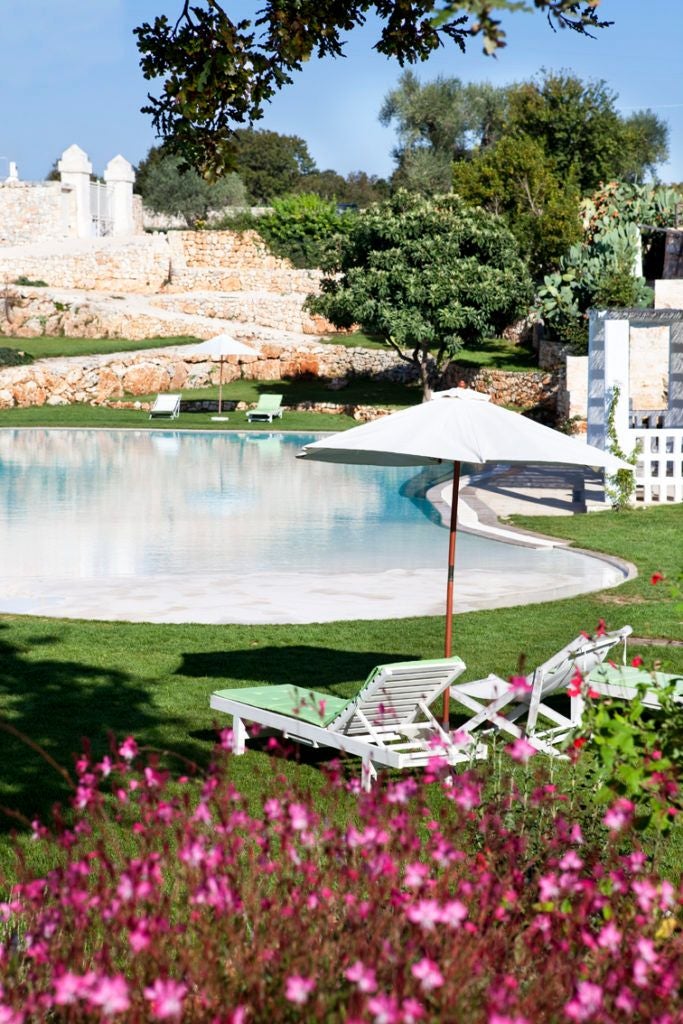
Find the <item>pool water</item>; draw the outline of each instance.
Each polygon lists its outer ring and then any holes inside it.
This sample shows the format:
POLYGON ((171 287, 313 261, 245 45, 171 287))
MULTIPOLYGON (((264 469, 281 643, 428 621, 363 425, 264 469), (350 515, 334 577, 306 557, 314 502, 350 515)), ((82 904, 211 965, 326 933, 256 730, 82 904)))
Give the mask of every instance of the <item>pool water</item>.
MULTIPOLYGON (((117 602, 133 599, 136 586, 148 588, 157 580, 182 605, 184 592, 231 580, 230 593, 236 593, 235 582, 246 577, 289 580, 291 575, 380 574, 399 570, 445 572, 448 535, 423 493, 444 471, 336 465, 296 460, 295 455, 316 435, 163 431, 41 430, 0 431, 0 611, 27 611, 95 617, 128 617, 117 602)), ((583 556, 560 550, 528 550, 468 535, 458 535, 457 575, 490 570, 515 574, 530 569, 556 572, 579 567, 583 556)))

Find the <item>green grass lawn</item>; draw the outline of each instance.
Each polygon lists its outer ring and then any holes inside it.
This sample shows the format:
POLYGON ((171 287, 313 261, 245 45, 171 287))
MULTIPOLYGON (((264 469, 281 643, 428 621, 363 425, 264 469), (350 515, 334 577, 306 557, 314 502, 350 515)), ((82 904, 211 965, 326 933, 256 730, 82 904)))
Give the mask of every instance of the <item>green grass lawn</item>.
POLYGON ((0 410, 0 428, 12 428, 31 427, 84 429, 95 428, 117 429, 124 428, 163 430, 256 430, 260 431, 285 430, 312 432, 319 431, 338 431, 358 424, 349 416, 334 413, 322 414, 307 412, 285 412, 283 417, 272 424, 262 422, 250 424, 244 412, 230 412, 225 422, 212 421, 211 416, 216 413, 181 413, 178 418, 171 420, 167 417, 150 420, 149 413, 141 410, 113 409, 83 405, 74 405, 61 407, 35 407, 0 410))
MULTIPOLYGON (((336 431, 358 425, 352 417, 343 414, 285 410, 283 417, 273 423, 249 423, 244 412, 226 412, 228 420, 221 424, 210 418, 216 413, 182 412, 178 418, 171 421, 166 418, 150 420, 148 411, 76 404, 68 406, 37 406, 0 410, 0 427, 28 427, 32 426, 84 428, 88 427, 154 429, 232 429, 326 431, 336 431)), ((270 381, 237 380, 223 387, 223 401, 256 403, 260 394, 275 393, 284 395, 284 406, 307 402, 328 402, 336 404, 360 404, 400 408, 421 402, 421 392, 418 386, 357 378, 351 380, 348 387, 340 391, 330 391, 318 379, 270 381)), ((218 386, 182 391, 184 400, 218 399, 218 386)), ((127 395, 125 401, 152 402, 156 395, 134 396, 127 395)))
MULTIPOLYGON (((513 344, 502 338, 492 338, 480 342, 475 349, 462 349, 452 360, 465 367, 497 369, 512 372, 522 372, 539 369, 536 356, 530 346, 513 344)), ((359 330, 350 334, 334 334, 320 338, 323 343, 337 344, 352 348, 357 347, 388 350, 390 346, 379 336, 365 333, 359 330)))
MULTIPOLYGON (((86 736, 99 754, 106 750, 109 732, 119 737, 132 732, 143 743, 169 749, 204 764, 210 756, 216 718, 207 705, 214 689, 269 683, 299 684, 342 697, 351 696, 375 663, 441 655, 444 619, 437 617, 292 626, 164 625, 82 621, 6 615, 0 617, 0 712, 67 767, 86 736)), ((550 655, 583 629, 592 630, 602 617, 612 629, 630 623, 637 638, 683 640, 682 610, 663 585, 652 587, 649 575, 657 569, 674 578, 679 569, 678 543, 683 525, 681 508, 661 508, 630 514, 604 513, 570 519, 534 519, 533 525, 555 534, 566 531, 582 547, 598 542, 603 549, 628 558, 639 566, 640 576, 624 586, 597 594, 550 603, 456 615, 453 648, 467 663, 467 678, 478 678, 493 671, 508 677, 524 657, 529 667, 550 655)), ((67 796, 62 778, 15 738, 3 736, 0 746, 0 803, 29 814, 47 814, 54 800, 67 796)), ((258 749, 232 761, 234 780, 248 795, 257 795, 272 766, 272 756, 258 749)), ((683 671, 683 646, 633 645, 649 666, 656 657, 664 670, 683 671)), ((324 785, 315 757, 304 751, 299 762, 283 768, 316 791, 324 785)), ((0 816, 0 828, 10 828, 11 820, 0 816)))
POLYGON ((514 345, 503 339, 497 338, 486 340, 478 344, 476 349, 463 349, 453 358, 454 362, 469 368, 475 368, 517 372, 539 371, 538 360, 530 346, 524 345, 514 345))
POLYGON ((164 337, 136 340, 115 338, 109 339, 96 339, 61 337, 48 337, 20 338, 0 336, 0 348, 10 348, 27 353, 36 359, 109 354, 200 343, 201 339, 191 336, 164 337))

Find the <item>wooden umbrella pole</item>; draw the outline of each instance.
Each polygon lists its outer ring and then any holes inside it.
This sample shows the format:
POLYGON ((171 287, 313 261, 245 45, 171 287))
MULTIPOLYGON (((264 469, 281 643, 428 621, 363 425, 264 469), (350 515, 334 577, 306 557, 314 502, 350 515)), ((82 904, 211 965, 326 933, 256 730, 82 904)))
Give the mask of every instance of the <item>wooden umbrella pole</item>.
MULTIPOLYGON (((454 572, 455 563, 458 498, 461 466, 460 461, 454 462, 450 523, 446 604, 445 658, 451 657, 452 651, 452 629, 454 572)), ((450 691, 448 687, 444 692, 443 699, 443 725, 446 729, 449 724, 449 703, 450 691)))
POLYGON ((223 375, 223 355, 220 358, 219 383, 219 395, 218 416, 222 415, 222 397, 223 375))

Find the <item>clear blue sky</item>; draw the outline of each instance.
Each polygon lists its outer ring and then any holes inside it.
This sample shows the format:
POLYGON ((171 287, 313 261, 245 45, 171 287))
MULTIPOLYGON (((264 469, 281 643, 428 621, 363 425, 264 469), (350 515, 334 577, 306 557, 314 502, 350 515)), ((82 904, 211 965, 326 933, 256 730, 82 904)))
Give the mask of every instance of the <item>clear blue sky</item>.
MULTIPOLYGON (((16 160, 22 180, 42 180, 56 157, 74 141, 87 151, 98 174, 108 160, 119 152, 136 164, 155 141, 149 119, 140 113, 148 87, 140 72, 132 28, 159 13, 176 14, 181 0, 17 0, 5 1, 0 34, 0 179, 7 175, 7 160, 16 160)), ((650 108, 670 124, 670 162, 659 171, 663 181, 683 181, 683 78, 680 49, 683 38, 683 0, 603 0, 599 12, 616 23, 591 40, 567 31, 553 33, 542 14, 517 14, 505 17, 509 46, 495 59, 484 57, 475 41, 465 56, 455 47, 442 50, 415 70, 422 79, 451 74, 465 81, 489 80, 497 85, 530 78, 541 69, 568 69, 586 79, 604 79, 616 94, 621 112, 650 108)), ((356 169, 384 176, 392 171, 393 130, 379 126, 377 115, 383 99, 399 78, 399 65, 371 52, 376 36, 372 24, 350 35, 346 60, 311 61, 294 83, 275 98, 258 126, 303 137, 319 167, 345 173, 356 169)), ((261 5, 225 0, 229 13, 246 16, 261 5)))

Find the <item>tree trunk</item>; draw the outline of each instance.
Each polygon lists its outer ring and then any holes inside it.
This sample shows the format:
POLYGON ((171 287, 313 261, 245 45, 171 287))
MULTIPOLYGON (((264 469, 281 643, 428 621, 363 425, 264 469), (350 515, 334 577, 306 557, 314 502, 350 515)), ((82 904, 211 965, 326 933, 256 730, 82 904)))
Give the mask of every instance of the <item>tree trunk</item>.
POLYGON ((420 381, 422 386, 423 398, 423 402, 431 400, 432 391, 429 380, 428 365, 429 350, 422 348, 416 360, 418 364, 420 381))

